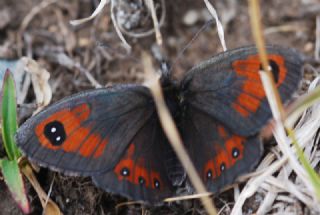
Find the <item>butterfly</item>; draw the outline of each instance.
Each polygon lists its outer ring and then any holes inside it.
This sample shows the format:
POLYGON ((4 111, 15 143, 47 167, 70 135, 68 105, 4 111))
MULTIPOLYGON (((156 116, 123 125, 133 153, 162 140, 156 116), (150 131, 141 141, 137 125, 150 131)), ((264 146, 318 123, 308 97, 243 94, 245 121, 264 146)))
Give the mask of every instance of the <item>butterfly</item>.
MULTIPOLYGON (((43 166, 66 173, 92 177, 93 182, 104 190, 122 195, 134 200, 140 200, 155 204, 168 197, 174 196, 178 188, 191 185, 185 173, 162 129, 150 91, 146 86, 129 84, 85 91, 63 99, 30 118, 20 127, 16 135, 17 144, 29 159, 43 166)), ((162 75, 161 82, 166 103, 182 136, 184 145, 207 189, 211 192, 218 192, 225 186, 233 183, 236 177, 252 170, 260 160, 263 152, 263 146, 259 134, 261 129, 265 126, 272 116, 260 78, 261 63, 256 48, 252 46, 247 46, 221 53, 197 65, 187 72, 180 82, 172 80, 171 75, 162 75)), ((269 65, 272 69, 273 77, 283 102, 287 102, 300 84, 303 56, 294 50, 270 45, 267 47, 269 65)))

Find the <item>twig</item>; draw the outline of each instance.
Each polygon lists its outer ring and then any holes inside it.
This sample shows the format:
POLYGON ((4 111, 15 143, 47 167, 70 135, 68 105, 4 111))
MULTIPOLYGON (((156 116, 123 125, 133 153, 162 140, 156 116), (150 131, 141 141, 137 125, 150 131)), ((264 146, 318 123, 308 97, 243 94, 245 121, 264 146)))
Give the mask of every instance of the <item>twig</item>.
MULTIPOLYGON (((141 38, 144 37, 149 36, 155 32, 155 28, 153 28, 145 32, 141 32, 139 33, 127 31, 126 29, 121 26, 123 25, 120 25, 118 26, 123 33, 129 36, 137 38, 141 38)), ((159 23, 160 28, 162 26, 163 26, 165 20, 166 14, 165 0, 161 0, 161 9, 162 11, 159 23)))
POLYGON ((82 19, 75 20, 71 20, 70 23, 71 25, 76 26, 82 24, 91 20, 95 18, 102 10, 105 6, 105 5, 109 3, 109 0, 101 0, 98 6, 90 16, 82 19))
MULTIPOLYGON (((207 193, 207 192, 195 168, 184 147, 180 136, 166 104, 163 95, 159 79, 153 69, 150 57, 145 53, 142 54, 142 59, 147 80, 148 80, 150 89, 155 102, 156 107, 160 120, 163 129, 167 137, 188 175, 190 180, 198 193, 207 193)), ((209 214, 216 214, 216 210, 211 199, 207 196, 201 196, 201 200, 205 208, 209 214)))
POLYGON ((114 14, 115 2, 115 0, 111 0, 111 5, 110 10, 112 22, 115 28, 116 32, 118 35, 120 39, 124 45, 124 46, 129 53, 131 50, 131 46, 128 44, 119 28, 117 21, 114 14))
POLYGON ((151 14, 152 18, 155 31, 157 44, 160 46, 161 46, 163 41, 162 38, 160 31, 159 23, 157 18, 153 0, 145 0, 145 2, 147 6, 151 12, 151 14))
POLYGON ((206 5, 206 6, 211 14, 215 19, 216 21, 217 29, 220 41, 224 51, 228 50, 227 49, 224 37, 224 32, 223 27, 219 19, 216 11, 212 5, 208 0, 204 0, 204 1, 206 5))

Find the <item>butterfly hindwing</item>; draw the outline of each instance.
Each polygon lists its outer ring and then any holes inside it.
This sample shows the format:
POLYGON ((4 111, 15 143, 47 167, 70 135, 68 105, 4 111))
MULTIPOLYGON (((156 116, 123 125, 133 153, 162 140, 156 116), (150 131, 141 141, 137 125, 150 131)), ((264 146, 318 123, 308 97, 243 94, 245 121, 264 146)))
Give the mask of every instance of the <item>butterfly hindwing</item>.
POLYGON ((130 199, 141 200, 153 203, 159 202, 165 198, 173 195, 174 191, 171 180, 166 172, 168 172, 166 158, 170 146, 161 128, 156 111, 152 116, 138 132, 130 142, 128 147, 115 166, 113 170, 100 174, 93 175, 93 180, 99 187, 112 192, 121 194, 130 198, 130 199))
POLYGON ((201 178, 210 192, 216 192, 226 185, 232 183, 236 177, 252 170, 256 165, 260 159, 263 151, 262 144, 257 135, 248 137, 240 136, 231 132, 230 130, 206 113, 190 107, 186 109, 186 114, 181 124, 182 135, 185 145, 194 164, 201 178))
MULTIPOLYGON (((228 51, 220 54, 200 64, 192 69, 186 76, 182 82, 182 96, 187 107, 191 106, 207 113, 222 123, 232 131, 240 135, 247 136, 256 134, 265 125, 267 121, 271 117, 271 113, 262 84, 259 73, 261 65, 257 51, 255 47, 251 46, 228 51)), ((296 89, 301 78, 302 58, 300 54, 294 50, 281 48, 274 46, 267 46, 268 59, 273 73, 275 82, 283 102, 287 101, 296 89)))
POLYGON ((147 88, 141 86, 129 85, 121 85, 123 86, 93 90, 71 96, 60 101, 50 106, 45 110, 30 119, 20 127, 16 136, 17 144, 28 157, 32 160, 43 165, 69 173, 73 173, 83 175, 90 175, 91 173, 102 172, 113 168, 116 163, 127 147, 131 140, 151 116, 155 110, 151 97, 147 88))

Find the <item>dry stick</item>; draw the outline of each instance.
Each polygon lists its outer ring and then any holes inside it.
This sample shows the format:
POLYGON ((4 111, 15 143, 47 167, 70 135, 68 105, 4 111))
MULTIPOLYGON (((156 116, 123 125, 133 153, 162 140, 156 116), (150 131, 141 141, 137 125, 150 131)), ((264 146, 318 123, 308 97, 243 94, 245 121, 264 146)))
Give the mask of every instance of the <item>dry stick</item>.
POLYGON ((125 48, 126 48, 127 52, 131 53, 130 52, 131 50, 131 46, 128 44, 121 31, 119 28, 116 18, 114 14, 115 2, 115 0, 111 0, 111 4, 110 11, 112 22, 115 28, 116 32, 118 35, 120 39, 123 43, 125 48))
POLYGON ((282 103, 280 98, 279 93, 273 80, 272 73, 271 73, 267 58, 267 54, 265 48, 265 44, 262 33, 260 19, 260 10, 259 5, 257 0, 249 0, 250 6, 251 23, 254 37, 256 41, 257 46, 264 71, 260 71, 260 77, 264 87, 266 94, 273 116, 275 120, 275 127, 273 130, 274 136, 278 143, 279 147, 284 154, 288 155, 290 163, 295 171, 300 177, 308 188, 313 191, 312 187, 310 184, 304 169, 302 168, 295 155, 287 143, 287 137, 285 129, 283 122, 284 118, 284 111, 282 103))
MULTIPOLYGON (((148 80, 150 89, 155 102, 156 107, 162 127, 167 137, 182 164, 188 175, 190 180, 198 193, 207 193, 206 189, 198 175, 198 174, 183 145, 182 141, 172 118, 164 100, 160 84, 159 79, 153 70, 152 63, 150 57, 146 53, 142 53, 142 59, 144 67, 146 78, 148 80)), ((208 214, 217 214, 217 213, 212 201, 209 197, 204 195, 205 196, 201 196, 201 200, 208 214)))
POLYGON ((151 12, 151 14, 154 26, 156 36, 156 40, 158 45, 161 46, 163 41, 162 38, 160 31, 160 28, 158 20, 156 14, 154 6, 154 1, 152 0, 145 0, 145 2, 147 6, 151 12))
POLYGON ((260 10, 259 5, 257 0, 249 0, 250 19, 252 27, 253 35, 257 46, 264 71, 260 71, 260 77, 263 84, 270 107, 274 118, 276 123, 273 132, 275 138, 279 144, 278 145, 282 152, 289 157, 289 161, 292 167, 299 176, 304 182, 308 189, 313 192, 312 186, 308 181, 308 179, 304 170, 299 163, 297 159, 287 143, 288 143, 286 134, 283 123, 284 115, 283 107, 281 101, 280 97, 272 77, 268 63, 267 58, 267 54, 265 48, 265 44, 262 33, 260 19, 260 10))
POLYGON ((189 195, 174 197, 167 198, 163 201, 168 202, 179 201, 183 200, 198 199, 202 197, 203 196, 208 196, 208 197, 212 195, 213 194, 208 192, 206 193, 200 193, 189 195))
POLYGON ((105 6, 105 5, 109 3, 109 0, 101 0, 98 6, 90 16, 88 17, 76 20, 71 20, 69 23, 74 26, 76 26, 84 23, 89 21, 93 19, 100 13, 101 13, 101 12, 105 6))
POLYGON ((285 157, 280 160, 277 161, 270 165, 270 167, 265 170, 259 177, 249 180, 245 187, 241 193, 232 210, 231 215, 236 215, 241 214, 243 203, 244 205, 245 200, 253 195, 256 191, 258 186, 259 186, 264 182, 267 177, 267 176, 271 175, 283 166, 283 164, 287 161, 287 157, 285 157))
MULTIPOLYGON (((281 149, 285 155, 289 156, 289 160, 294 165, 292 165, 296 172, 302 172, 301 167, 295 158, 293 154, 289 148, 286 144, 286 137, 282 123, 283 110, 279 95, 275 87, 269 68, 266 51, 264 48, 264 42, 261 31, 260 20, 260 13, 257 1, 253 0, 249 0, 251 23, 255 40, 258 48, 260 57, 262 61, 263 67, 266 72, 260 72, 261 78, 272 112, 277 124, 281 126, 276 129, 280 130, 280 136, 275 129, 275 136, 278 136, 277 140, 282 142, 284 144, 278 144, 281 149)), ((239 199, 236 203, 233 209, 232 214, 239 214, 244 203, 245 199, 253 195, 253 190, 249 191, 249 185, 248 189, 244 190, 241 194, 239 199)), ((282 162, 277 162, 279 168, 281 167, 281 163, 286 160, 286 156, 281 159, 282 162)), ((263 180, 259 182, 262 183, 264 179, 260 177, 259 178, 263 180)), ((258 178, 254 181, 258 182, 258 178)), ((305 178, 305 175, 300 175, 305 178)), ((266 173, 262 175, 267 175, 266 173)))
MULTIPOLYGON (((153 71, 152 66, 151 60, 149 56, 143 56, 144 67, 147 75, 147 79, 154 83, 149 86, 153 95, 156 104, 159 117, 163 128, 175 151, 187 172, 189 176, 191 181, 195 187, 199 194, 196 197, 200 198, 204 206, 209 214, 216 214, 215 208, 209 196, 210 195, 206 190, 193 165, 193 164, 183 146, 180 136, 164 100, 159 80, 152 72, 153 71), (188 168, 192 167, 191 168, 190 172, 188 172, 188 168), (167 122, 168 127, 165 127, 167 122)), ((146 5, 151 11, 156 37, 157 44, 161 47, 163 42, 159 27, 159 23, 156 16, 153 0, 145 0, 146 5)), ((195 196, 188 196, 184 199, 192 198, 195 196)), ((178 198, 181 200, 182 198, 178 198)))
POLYGON ((215 19, 217 27, 217 29, 220 41, 222 45, 224 51, 227 51, 227 49, 224 37, 224 31, 221 23, 219 19, 216 11, 212 5, 208 0, 204 0, 205 3, 207 8, 211 14, 215 19))
POLYGON ((22 164, 21 162, 21 170, 27 178, 32 185, 34 189, 39 197, 41 204, 42 205, 44 214, 60 215, 62 214, 59 208, 56 204, 57 203, 53 202, 43 190, 40 185, 36 178, 30 165, 28 164, 22 164))
POLYGON ((260 9, 258 4, 258 0, 249 0, 249 6, 250 20, 252 28, 252 32, 255 40, 259 55, 262 65, 264 71, 260 72, 260 74, 266 74, 263 78, 261 75, 262 82, 267 95, 268 100, 270 104, 271 110, 276 121, 278 120, 281 121, 284 114, 284 112, 281 100, 278 91, 276 90, 276 86, 273 80, 271 71, 270 70, 269 63, 267 59, 267 53, 265 47, 265 43, 264 38, 262 34, 260 19, 260 9), (275 109, 272 107, 278 107, 275 109))
MULTIPOLYGON (((131 32, 127 30, 121 25, 118 26, 123 33, 129 36, 136 38, 140 38, 152 35, 155 31, 155 29, 153 28, 147 31, 143 32, 131 32)), ((163 26, 166 16, 166 13, 165 0, 161 0, 161 11, 162 9, 161 17, 159 23, 160 28, 162 26, 163 26)))

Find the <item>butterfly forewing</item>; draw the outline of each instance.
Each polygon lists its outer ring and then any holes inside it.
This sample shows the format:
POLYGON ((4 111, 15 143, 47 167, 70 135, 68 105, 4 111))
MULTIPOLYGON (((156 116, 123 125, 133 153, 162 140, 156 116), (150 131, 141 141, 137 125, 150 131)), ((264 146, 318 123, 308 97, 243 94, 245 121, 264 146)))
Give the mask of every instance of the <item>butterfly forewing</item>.
MULTIPOLYGON (((207 113, 222 123, 233 132, 245 136, 254 135, 262 128, 271 117, 271 113, 262 84, 259 74, 261 68, 261 64, 255 47, 252 46, 228 51, 220 54, 200 64, 192 69, 186 76, 182 82, 182 97, 186 106, 191 106, 207 113)), ((295 91, 301 78, 302 58, 300 54, 293 50, 281 48, 274 46, 267 46, 268 58, 274 77, 275 82, 283 102, 287 101, 295 91)))
MULTIPOLYGON (((251 46, 224 52, 194 67, 183 80, 181 86, 181 96, 183 115, 180 125, 180 129, 186 147, 201 177, 211 192, 216 192, 224 186, 233 182, 237 176, 252 170, 262 156, 262 145, 258 135, 261 129, 272 116, 260 78, 261 65, 256 48, 251 46)), ((275 82, 283 102, 288 101, 296 89, 300 81, 302 66, 302 56, 295 51, 274 46, 267 46, 268 58, 275 82)))
POLYGON ((147 88, 140 86, 124 86, 119 87, 100 89, 90 91, 74 95, 48 107, 47 109, 31 118, 21 126, 16 136, 17 142, 24 153, 31 159, 45 166, 47 166, 70 173, 74 173, 82 175, 89 175, 96 172, 103 172, 107 170, 112 169, 129 144, 131 140, 151 116, 155 110, 151 97, 147 88))

